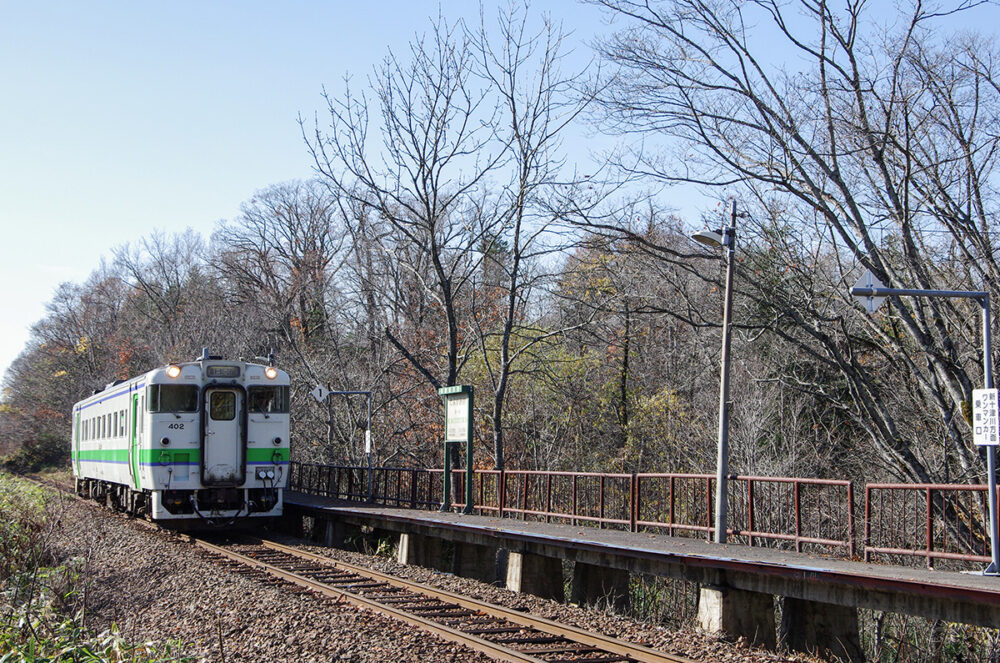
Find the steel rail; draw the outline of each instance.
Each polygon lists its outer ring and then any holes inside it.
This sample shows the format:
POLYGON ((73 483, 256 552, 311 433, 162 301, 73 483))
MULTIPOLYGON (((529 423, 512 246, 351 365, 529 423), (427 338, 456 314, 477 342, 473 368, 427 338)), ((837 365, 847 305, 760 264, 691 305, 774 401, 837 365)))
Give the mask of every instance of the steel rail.
POLYGON ((662 663, 666 661, 674 663, 693 663, 691 659, 659 652, 652 649, 574 627, 493 604, 483 602, 423 584, 402 579, 376 571, 264 539, 259 539, 260 544, 270 549, 379 580, 390 585, 459 605, 463 607, 543 632, 554 635, 647 663, 662 663))
POLYGON ((545 663, 541 659, 506 648, 474 635, 464 633, 458 630, 380 602, 368 599, 360 595, 339 589, 330 584, 314 580, 298 574, 194 537, 187 536, 194 545, 224 558, 252 567, 260 569, 272 575, 325 596, 345 600, 360 607, 364 607, 433 633, 449 641, 467 646, 498 660, 510 663, 545 663))

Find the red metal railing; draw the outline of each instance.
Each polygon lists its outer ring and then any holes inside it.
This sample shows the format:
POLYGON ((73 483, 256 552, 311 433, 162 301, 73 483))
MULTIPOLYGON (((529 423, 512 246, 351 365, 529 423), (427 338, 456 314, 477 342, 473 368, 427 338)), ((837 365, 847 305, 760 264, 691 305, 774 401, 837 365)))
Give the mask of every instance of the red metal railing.
POLYGON ((864 559, 869 562, 876 555, 901 558, 923 557, 928 567, 932 569, 936 560, 945 560, 987 563, 991 561, 988 527, 987 485, 878 483, 866 485, 864 529, 864 559))
MULTIPOLYGON (((473 477, 474 509, 481 514, 637 531, 658 531, 675 536, 712 537, 715 476, 704 474, 614 474, 512 470, 477 470, 473 477)), ((990 562, 986 485, 877 483, 866 485, 863 521, 863 553, 865 561, 923 559, 929 568, 939 559, 967 563, 990 562)), ((793 547, 801 552, 807 546, 853 558, 856 554, 854 489, 851 481, 748 476, 735 476, 729 482, 731 540, 755 546, 793 547)), ((373 468, 373 502, 393 506, 428 509, 440 508, 442 469, 373 468)), ((360 502, 368 497, 366 468, 292 463, 290 489, 360 502)), ((464 507, 464 470, 454 470, 455 507, 464 507)))
MULTIPOLYGON (((665 531, 672 536, 713 536, 714 475, 695 474, 627 474, 514 470, 477 470, 473 477, 474 508, 478 513, 529 520, 564 522, 633 531, 665 531)), ((853 483, 847 481, 741 476, 730 480, 731 532, 735 540, 751 545, 792 546, 800 552, 806 544, 854 557, 853 483)), ((440 504, 442 469, 374 468, 374 503, 415 508, 438 508, 440 504)), ((292 489, 350 500, 366 500, 365 468, 311 465, 292 462, 290 485, 292 489)), ((453 471, 455 507, 464 507, 464 470, 453 471)))
POLYGON ((802 552, 806 545, 840 549, 841 553, 853 558, 856 554, 853 482, 844 480, 807 479, 777 477, 737 476, 729 499, 734 535, 745 538, 748 545, 771 545, 767 542, 787 542, 793 544, 796 551, 802 552))

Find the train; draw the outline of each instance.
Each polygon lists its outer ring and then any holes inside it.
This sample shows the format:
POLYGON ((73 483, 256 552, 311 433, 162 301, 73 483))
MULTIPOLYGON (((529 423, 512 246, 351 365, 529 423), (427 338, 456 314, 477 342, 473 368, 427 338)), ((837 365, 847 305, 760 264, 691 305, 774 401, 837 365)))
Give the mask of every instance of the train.
POLYGON ((207 347, 196 360, 162 366, 127 380, 114 381, 72 407, 71 460, 78 495, 105 502, 108 507, 178 528, 201 525, 219 527, 250 519, 278 518, 283 512, 283 491, 287 488, 290 445, 290 375, 274 366, 273 355, 262 363, 231 361, 209 354, 207 347))

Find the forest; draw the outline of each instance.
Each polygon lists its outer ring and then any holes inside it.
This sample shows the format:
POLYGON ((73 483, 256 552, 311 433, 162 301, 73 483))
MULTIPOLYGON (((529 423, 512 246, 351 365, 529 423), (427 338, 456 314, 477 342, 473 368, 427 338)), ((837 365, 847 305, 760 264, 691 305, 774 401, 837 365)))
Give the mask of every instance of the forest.
POLYGON ((436 389, 457 383, 475 386, 477 463, 482 467, 662 472, 713 472, 726 270, 724 255, 690 240, 692 231, 736 221, 731 400, 731 471, 745 474, 952 483, 985 483, 985 469, 968 423, 972 389, 983 386, 981 313, 973 300, 894 297, 871 315, 848 292, 866 270, 890 287, 998 292, 997 191, 1000 91, 995 40, 972 30, 981 2, 911 3, 889 13, 863 2, 691 0, 602 0, 610 22, 585 68, 569 68, 569 39, 557 21, 516 3, 474 26, 440 16, 406 47, 337 93, 323 92, 321 113, 300 117, 304 159, 314 165, 314 179, 263 185, 208 237, 189 231, 152 231, 138 242, 117 246, 84 283, 62 283, 3 381, 0 435, 9 466, 30 467, 68 462, 71 405, 101 386, 166 363, 193 360, 206 345, 215 354, 248 360, 273 353, 292 377, 294 460, 359 463, 363 452, 365 401, 335 397, 320 405, 309 393, 316 386, 373 392, 373 439, 377 466, 439 467, 444 410, 436 389), (682 218, 673 197, 693 187, 718 203, 699 218, 682 218), (585 166, 570 161, 587 135, 615 145, 585 166))

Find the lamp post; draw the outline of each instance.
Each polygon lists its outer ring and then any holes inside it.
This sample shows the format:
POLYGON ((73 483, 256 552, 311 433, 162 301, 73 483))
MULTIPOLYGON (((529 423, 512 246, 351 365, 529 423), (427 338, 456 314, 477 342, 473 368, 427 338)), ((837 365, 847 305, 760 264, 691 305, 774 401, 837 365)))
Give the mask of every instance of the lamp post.
POLYGON ((715 543, 726 543, 727 537, 729 455, 729 408, 730 336, 731 311, 737 212, 735 199, 731 206, 730 224, 716 231, 703 230, 692 235, 693 239, 703 244, 724 249, 726 262, 726 275, 725 298, 722 333, 723 337, 721 364, 719 417, 718 430, 715 513, 715 543))

